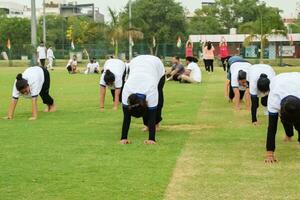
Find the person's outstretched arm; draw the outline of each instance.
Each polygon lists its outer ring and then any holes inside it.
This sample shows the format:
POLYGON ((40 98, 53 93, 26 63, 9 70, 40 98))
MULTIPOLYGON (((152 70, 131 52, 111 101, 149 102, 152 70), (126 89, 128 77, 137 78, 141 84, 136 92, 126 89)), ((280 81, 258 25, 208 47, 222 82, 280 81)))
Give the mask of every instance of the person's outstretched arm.
POLYGON ((32 99, 32 117, 28 119, 31 120, 36 120, 38 115, 37 112, 37 99, 38 98, 34 97, 32 99))
MULTIPOLYGON (((122 128, 121 141, 127 141, 128 137, 128 133, 130 126, 131 120, 131 116, 129 115, 128 108, 124 106, 123 107, 123 123, 122 128)), ((123 144, 125 144, 129 143, 127 142, 125 143, 123 144)))
POLYGON ((234 96, 235 94, 234 98, 235 108, 236 110, 240 110, 240 93, 239 88, 233 88, 234 92, 234 96))
POLYGON ((275 148, 275 138, 277 130, 278 118, 279 117, 278 113, 269 113, 269 120, 267 136, 266 147, 267 153, 266 157, 265 162, 269 163, 273 163, 277 161, 274 154, 275 148))
POLYGON ((229 100, 229 94, 230 80, 227 79, 224 86, 224 97, 229 100))
POLYGON ((249 110, 250 110, 251 99, 249 89, 248 87, 245 92, 245 97, 246 109, 249 110))
POLYGON ((13 98, 11 101, 11 102, 9 106, 7 119, 13 119, 14 116, 14 112, 17 105, 18 99, 13 98))
POLYGON ((155 140, 156 126, 155 128, 156 122, 156 115, 157 109, 149 109, 147 114, 148 116, 148 120, 149 136, 148 141, 153 142, 157 141, 155 140))
POLYGON ((106 93, 106 87, 102 86, 101 84, 100 87, 100 93, 99 91, 100 99, 100 110, 104 110, 105 95, 106 93))
POLYGON ((120 102, 121 89, 115 89, 115 94, 114 105, 113 109, 116 110, 117 110, 120 102))

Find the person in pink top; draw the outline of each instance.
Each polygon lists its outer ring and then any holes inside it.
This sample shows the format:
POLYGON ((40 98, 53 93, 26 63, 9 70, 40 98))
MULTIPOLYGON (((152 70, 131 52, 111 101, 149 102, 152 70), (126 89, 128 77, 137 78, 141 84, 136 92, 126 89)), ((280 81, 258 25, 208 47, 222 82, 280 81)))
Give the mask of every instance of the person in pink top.
POLYGON ((213 64, 214 60, 214 52, 215 50, 211 42, 209 40, 208 42, 204 43, 203 48, 203 56, 205 67, 209 73, 214 71, 214 68, 213 64))
POLYGON ((186 57, 193 57, 193 44, 189 39, 186 44, 186 50, 185 51, 186 57))
POLYGON ((228 48, 227 43, 224 37, 223 38, 222 36, 221 41, 219 45, 220 52, 220 56, 222 64, 224 71, 228 71, 227 63, 229 58, 230 58, 229 53, 229 52, 228 48))

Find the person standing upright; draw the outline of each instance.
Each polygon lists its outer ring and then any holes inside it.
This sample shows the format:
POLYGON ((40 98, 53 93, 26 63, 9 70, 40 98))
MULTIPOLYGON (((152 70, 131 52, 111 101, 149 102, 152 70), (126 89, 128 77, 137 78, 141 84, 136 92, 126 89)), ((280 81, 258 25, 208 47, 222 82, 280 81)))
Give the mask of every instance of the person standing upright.
POLYGON ((220 52, 220 56, 222 64, 224 71, 228 71, 228 68, 225 66, 228 66, 229 52, 227 42, 224 36, 223 38, 222 36, 221 41, 219 45, 220 52))
POLYGON ((190 39, 189 39, 186 44, 186 46, 185 53, 186 57, 193 57, 193 44, 190 39))
POLYGON ((45 62, 47 57, 46 54, 47 50, 45 46, 43 41, 41 41, 41 42, 37 49, 37 54, 38 60, 40 64, 40 66, 45 67, 45 62))
POLYGON ((48 62, 47 69, 49 69, 54 70, 53 66, 53 62, 55 58, 52 48, 52 46, 49 46, 49 47, 47 51, 47 56, 48 62))
POLYGON ((206 68, 209 73, 214 71, 213 65, 214 59, 214 50, 215 50, 211 42, 209 41, 206 43, 204 43, 203 50, 203 57, 205 64, 206 68))

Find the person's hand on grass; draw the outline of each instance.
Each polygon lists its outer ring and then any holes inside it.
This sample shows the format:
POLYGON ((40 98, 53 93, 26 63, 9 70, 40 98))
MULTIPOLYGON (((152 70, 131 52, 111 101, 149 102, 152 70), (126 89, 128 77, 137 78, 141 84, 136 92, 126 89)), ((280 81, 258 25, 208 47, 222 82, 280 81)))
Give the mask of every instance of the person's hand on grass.
POLYGON ((127 145, 125 144, 130 144, 131 142, 127 139, 122 139, 120 142, 120 144, 127 145))
POLYGON ((255 126, 257 126, 261 124, 257 121, 251 123, 255 126))
POLYGON ((156 142, 152 140, 146 140, 145 139, 144 144, 148 145, 152 145, 156 144, 156 142))
POLYGON ((265 163, 269 164, 273 164, 278 162, 278 161, 275 157, 274 152, 270 151, 267 151, 266 158, 265 159, 265 163))

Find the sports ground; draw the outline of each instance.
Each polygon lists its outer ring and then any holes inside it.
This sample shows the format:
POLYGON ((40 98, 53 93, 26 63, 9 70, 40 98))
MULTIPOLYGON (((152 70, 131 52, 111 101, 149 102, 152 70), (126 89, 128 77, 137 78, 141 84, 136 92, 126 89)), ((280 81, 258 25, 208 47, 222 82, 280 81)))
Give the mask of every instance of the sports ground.
MULTIPOLYGON (((56 99, 57 113, 42 113, 44 107, 39 99, 39 118, 35 121, 27 121, 31 114, 31 101, 20 100, 13 120, 9 121, 0 119, 0 200, 26 199, 31 200, 61 200, 66 199, 75 200, 106 199, 135 200, 175 200, 228 199, 232 200, 249 199, 295 200, 300 198, 299 188, 300 151, 295 138, 292 143, 283 143, 284 131, 280 123, 277 135, 277 146, 276 153, 279 163, 271 165, 264 164, 267 119, 260 107, 259 113, 260 126, 256 127, 252 125, 249 111, 233 112, 233 106, 224 99, 223 89, 226 75, 219 67, 214 74, 207 75, 203 70, 203 83, 198 85, 181 84, 176 82, 167 82, 164 89, 165 99, 161 131, 157 133, 157 145, 147 146, 142 143, 147 137, 147 133, 142 132, 142 119, 134 119, 129 133, 130 145, 119 145, 123 112, 112 110, 112 101, 106 101, 106 111, 100 112, 99 106, 99 75, 69 75, 62 66, 51 72, 51 95, 56 99)), ((5 117, 10 99, 12 87, 16 74, 26 69, 22 67, 0 67, 0 116, 5 117)), ((275 68, 277 73, 292 71, 300 71, 300 67, 275 68)), ((106 96, 111 100, 110 95, 106 96)))

